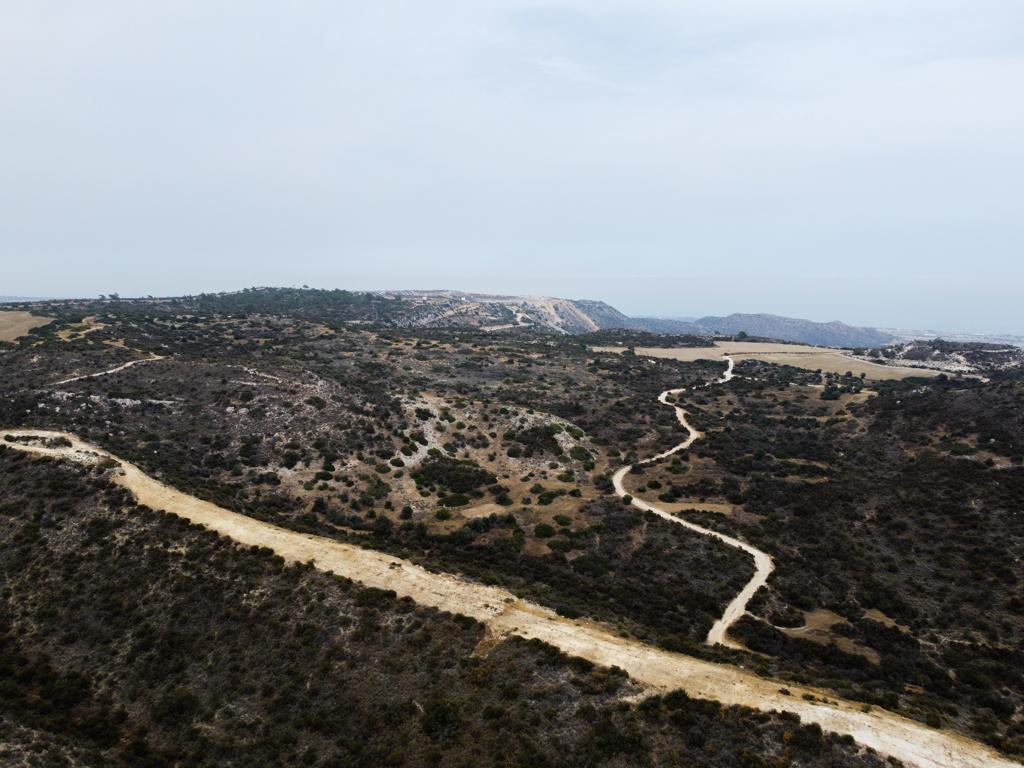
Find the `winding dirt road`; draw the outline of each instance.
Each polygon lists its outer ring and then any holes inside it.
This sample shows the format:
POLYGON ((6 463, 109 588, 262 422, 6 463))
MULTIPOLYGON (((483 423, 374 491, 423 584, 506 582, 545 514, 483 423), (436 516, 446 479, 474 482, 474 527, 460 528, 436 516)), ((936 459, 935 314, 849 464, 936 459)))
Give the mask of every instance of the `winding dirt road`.
MULTIPOLYGON (((755 572, 752 578, 728 605, 722 615, 711 628, 705 641, 707 645, 721 644, 725 646, 738 649, 743 647, 728 637, 728 629, 746 613, 746 607, 753 596, 767 581, 774 568, 773 560, 768 554, 742 541, 680 518, 650 503, 630 495, 624 487, 624 478, 635 465, 628 465, 619 469, 613 477, 613 486, 620 497, 630 497, 632 505, 641 510, 650 512, 666 520, 678 524, 703 535, 709 536, 751 555, 755 565, 755 572)), ((636 464, 642 466, 662 459, 689 447, 703 435, 688 423, 685 410, 673 405, 679 423, 688 431, 687 439, 668 450, 636 464)), ((728 367, 722 377, 712 384, 725 384, 734 377, 734 359, 725 355, 728 367)), ((675 389, 662 392, 657 400, 669 406, 668 397, 686 390, 675 389)))
POLYGON ((544 607, 520 599, 505 590, 482 585, 448 574, 432 573, 411 562, 349 544, 288 530, 230 511, 174 489, 145 474, 140 468, 68 433, 21 429, 2 432, 13 437, 46 439, 67 438, 71 446, 51 447, 36 443, 4 442, 8 448, 88 464, 111 458, 121 466, 113 472, 113 480, 133 493, 140 504, 170 512, 247 545, 268 547, 290 562, 305 562, 372 587, 390 589, 421 604, 476 618, 498 637, 515 634, 528 639, 537 638, 569 653, 605 666, 620 666, 636 681, 655 691, 681 689, 691 696, 768 711, 781 710, 797 713, 806 722, 815 722, 827 730, 850 735, 863 744, 919 768, 1022 768, 983 745, 948 731, 937 730, 884 710, 864 711, 863 704, 841 700, 827 691, 790 685, 788 695, 781 692, 778 681, 762 678, 740 667, 718 664, 670 652, 619 635, 615 629, 592 621, 567 619, 544 607))

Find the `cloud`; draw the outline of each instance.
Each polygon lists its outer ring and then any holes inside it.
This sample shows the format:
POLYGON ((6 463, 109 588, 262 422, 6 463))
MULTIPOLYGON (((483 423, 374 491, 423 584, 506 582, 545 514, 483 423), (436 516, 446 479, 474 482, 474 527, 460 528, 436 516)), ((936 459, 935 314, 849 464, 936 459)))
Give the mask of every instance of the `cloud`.
POLYGON ((853 321, 900 325, 984 324, 1024 331, 1012 308, 954 291, 959 273, 984 271, 1003 283, 1021 283, 1024 227, 1015 209, 1024 195, 1024 101, 1023 6, 1007 0, 816 2, 578 2, 327 3, 107 2, 73 5, 35 0, 5 3, 0 12, 0 195, 4 293, 158 293, 268 282, 310 283, 303 270, 332 285, 386 285, 404 275, 434 276, 432 284, 496 291, 514 282, 520 290, 588 294, 666 314, 699 314, 677 298, 688 276, 700 273, 702 312, 753 309, 759 295, 774 289, 794 315, 825 305, 853 321), (824 302, 787 289, 824 265, 912 293, 922 272, 948 276, 911 307, 867 306, 833 280, 815 282, 824 302), (739 296, 735 276, 758 274, 757 292, 739 296), (654 290, 647 276, 669 276, 654 290))

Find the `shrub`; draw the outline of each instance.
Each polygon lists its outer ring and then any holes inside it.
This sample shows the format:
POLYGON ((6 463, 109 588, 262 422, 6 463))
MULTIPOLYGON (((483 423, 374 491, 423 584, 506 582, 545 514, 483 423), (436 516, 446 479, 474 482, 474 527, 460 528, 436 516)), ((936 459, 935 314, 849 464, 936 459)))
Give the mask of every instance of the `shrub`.
POLYGON ((589 461, 593 458, 589 451, 581 446, 574 446, 570 451, 570 455, 573 460, 584 462, 589 461))
POLYGON ((423 731, 433 740, 437 741, 449 738, 458 730, 461 724, 461 718, 458 705, 449 699, 439 698, 430 698, 423 707, 422 724, 423 731))
POLYGON ((410 474, 420 484, 429 486, 440 485, 455 493, 465 494, 475 492, 482 486, 496 484, 497 477, 470 460, 460 460, 444 457, 435 457, 425 461, 410 474))
POLYGON ((391 602, 397 598, 396 592, 392 590, 387 590, 371 587, 366 587, 356 591, 354 596, 356 605, 362 607, 382 608, 391 604, 391 602))

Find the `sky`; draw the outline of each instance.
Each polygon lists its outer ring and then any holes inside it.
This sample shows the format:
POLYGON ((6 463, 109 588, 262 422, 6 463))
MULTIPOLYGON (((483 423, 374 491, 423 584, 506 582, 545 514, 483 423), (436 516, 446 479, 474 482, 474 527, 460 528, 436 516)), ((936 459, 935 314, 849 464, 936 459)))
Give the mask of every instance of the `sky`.
POLYGON ((758 311, 867 325, 1024 334, 1024 4, 1017 0, 723 0, 360 2, 292 2, 3 0, 0 4, 0 296, 172 295, 270 284, 358 289, 435 288, 602 299, 633 315, 682 316, 758 311))

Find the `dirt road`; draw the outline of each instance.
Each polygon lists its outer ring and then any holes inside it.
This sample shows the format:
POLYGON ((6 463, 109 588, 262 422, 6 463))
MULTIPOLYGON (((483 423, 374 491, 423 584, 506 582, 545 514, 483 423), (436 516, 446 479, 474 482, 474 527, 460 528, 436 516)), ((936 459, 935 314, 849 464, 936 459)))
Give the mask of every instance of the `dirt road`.
MULTIPOLYGON (((632 505, 641 510, 650 512, 669 521, 683 526, 698 533, 715 538, 729 546, 739 549, 751 555, 755 565, 755 572, 752 578, 728 605, 722 615, 711 628, 705 642, 709 645, 721 644, 733 648, 742 648, 727 636, 728 629, 745 614, 747 605, 755 593, 763 586, 774 569, 772 558, 766 553, 740 540, 698 525, 676 516, 655 505, 630 495, 624 487, 624 479, 634 465, 628 465, 619 469, 613 477, 613 486, 620 497, 630 496, 632 505)), ((674 406, 678 422, 689 432, 687 438, 672 448, 637 464, 643 465, 665 458, 692 445, 703 435, 688 423, 684 409, 674 406)), ((725 384, 733 378, 734 360, 726 355, 727 371, 713 384, 725 384)), ((658 399, 663 404, 670 405, 667 398, 685 390, 675 389, 662 392, 658 399)))
POLYGON ((85 379, 99 377, 113 374, 139 364, 157 361, 165 358, 151 353, 151 357, 133 360, 111 369, 94 373, 74 376, 52 383, 51 386, 61 385, 85 379))
POLYGON ((408 561, 341 542, 284 529, 235 513, 174 489, 145 474, 139 468, 71 434, 38 430, 7 430, 3 435, 46 438, 64 437, 71 441, 71 447, 46 447, 42 445, 4 442, 10 448, 89 464, 108 457, 121 465, 114 473, 114 481, 131 491, 142 505, 172 513, 247 545, 268 547, 289 561, 312 562, 315 566, 377 588, 390 589, 421 604, 467 615, 479 620, 498 636, 513 634, 546 642, 566 652, 605 666, 618 665, 636 681, 658 691, 682 689, 694 697, 716 700, 728 705, 743 705, 763 710, 788 710, 831 731, 850 735, 863 744, 920 768, 1022 768, 985 746, 954 733, 934 729, 883 710, 863 711, 863 704, 839 700, 827 691, 789 685, 789 695, 780 692, 779 684, 732 665, 717 664, 662 650, 618 635, 614 629, 591 621, 566 619, 541 606, 519 599, 506 591, 445 574, 432 573, 408 561))

